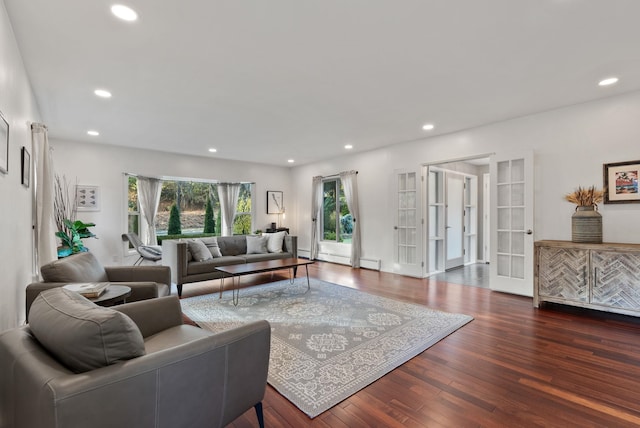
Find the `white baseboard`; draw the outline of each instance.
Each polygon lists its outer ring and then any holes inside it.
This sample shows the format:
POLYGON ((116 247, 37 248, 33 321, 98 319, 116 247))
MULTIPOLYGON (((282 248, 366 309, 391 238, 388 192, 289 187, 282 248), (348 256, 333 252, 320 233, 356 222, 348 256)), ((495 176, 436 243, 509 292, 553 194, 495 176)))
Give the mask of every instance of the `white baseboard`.
MULTIPOLYGON (((317 259, 318 260, 325 261, 338 264, 347 265, 351 265, 350 258, 346 256, 327 253, 319 253, 317 259)), ((379 259, 375 259, 361 258, 360 261, 361 268, 373 270, 380 270, 381 266, 381 262, 379 259)), ((304 258, 310 258, 310 250, 298 249, 298 256, 304 258)))

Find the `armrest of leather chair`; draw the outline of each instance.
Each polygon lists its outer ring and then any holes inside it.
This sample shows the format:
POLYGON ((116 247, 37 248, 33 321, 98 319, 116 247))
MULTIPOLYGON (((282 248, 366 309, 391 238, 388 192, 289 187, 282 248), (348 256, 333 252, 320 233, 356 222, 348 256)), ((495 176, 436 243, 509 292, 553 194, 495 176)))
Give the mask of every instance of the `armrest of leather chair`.
POLYGON ((28 285, 25 290, 25 309, 26 319, 28 322, 28 317, 31 305, 35 299, 41 292, 52 288, 56 288, 65 285, 65 283, 49 282, 36 282, 28 285))
POLYGON ((160 332, 169 328, 183 324, 181 306, 176 295, 163 297, 115 306, 112 308, 127 315, 135 322, 142 333, 143 337, 147 337, 160 332))
POLYGON ((104 268, 110 282, 155 282, 170 285, 171 283, 171 272, 169 267, 165 266, 110 266, 104 268))
MULTIPOLYGON (((3 398, 7 419, 16 428, 39 426, 84 426, 90 420, 95 428, 117 426, 188 426, 194 428, 217 426, 224 426, 262 400, 266 385, 270 344, 270 326, 265 320, 217 334, 207 335, 157 352, 78 375, 71 373, 50 357, 33 339, 29 339, 28 327, 10 332, 10 336, 1 334, 0 361, 6 357, 3 366, 10 368, 3 379, 3 386, 12 391, 11 395, 3 398), (22 348, 21 341, 34 342, 28 350, 22 348), (1 352, 14 347, 20 352, 1 352)), ((198 328, 189 326, 182 326, 178 328, 198 328)))
MULTIPOLYGON (((170 285, 168 284, 144 281, 138 282, 117 282, 118 285, 123 285, 131 287, 131 295, 126 299, 130 302, 134 302, 166 296, 170 294, 170 285)), ((31 305, 40 292, 46 290, 63 286, 68 283, 56 282, 38 282, 29 284, 25 291, 26 296, 25 298, 26 318, 27 322, 31 305)))

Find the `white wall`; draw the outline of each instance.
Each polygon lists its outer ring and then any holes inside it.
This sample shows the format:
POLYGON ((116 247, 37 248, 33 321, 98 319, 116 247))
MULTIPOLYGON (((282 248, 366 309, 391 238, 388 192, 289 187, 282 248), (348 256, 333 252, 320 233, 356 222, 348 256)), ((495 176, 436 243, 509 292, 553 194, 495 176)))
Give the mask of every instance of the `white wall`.
MULTIPOLYGON (((575 207, 564 200, 564 196, 578 186, 603 185, 602 169, 604 163, 634 160, 640 159, 640 128, 637 121, 640 116, 640 91, 506 121, 468 130, 409 143, 399 144, 369 152, 349 154, 341 158, 293 168, 294 196, 298 203, 297 229, 300 249, 310 249, 310 193, 312 177, 316 175, 331 175, 344 170, 357 169, 360 199, 363 258, 382 258, 382 271, 393 271, 393 172, 397 169, 408 169, 420 172, 420 164, 437 162, 492 153, 503 153, 518 150, 533 150, 535 167, 534 239, 571 239, 570 219, 575 207)), ((601 205, 604 241, 612 242, 640 242, 640 204, 619 205, 601 205)))
POLYGON ((21 185, 21 149, 24 145, 32 155, 30 127, 28 123, 38 121, 40 116, 30 84, 12 30, 5 7, 4 2, 0 2, 0 109, 9 123, 10 127, 9 156, 9 174, 0 174, 0 271, 0 331, 16 326, 24 319, 24 288, 31 282, 33 261, 31 212, 32 208, 31 187, 27 189, 21 185))
MULTIPOLYGON (((266 190, 283 190, 285 207, 289 207, 293 202, 290 186, 290 168, 263 165, 252 163, 222 160, 207 156, 202 157, 186 156, 156 151, 132 149, 115 146, 55 140, 51 138, 55 171, 69 181, 83 185, 100 186, 100 212, 78 212, 77 218, 85 222, 94 222, 97 226, 91 229, 99 239, 85 239, 85 244, 104 265, 111 265, 125 263, 131 264, 136 260, 123 259, 125 246, 121 240, 121 235, 126 229, 126 188, 124 173, 133 173, 145 176, 160 177, 158 176, 227 181, 255 182, 255 228, 265 229, 272 222, 277 221, 277 215, 266 215, 266 190)), ((287 212, 287 225, 294 216, 287 212)), ((296 233, 293 227, 290 233, 296 233)))

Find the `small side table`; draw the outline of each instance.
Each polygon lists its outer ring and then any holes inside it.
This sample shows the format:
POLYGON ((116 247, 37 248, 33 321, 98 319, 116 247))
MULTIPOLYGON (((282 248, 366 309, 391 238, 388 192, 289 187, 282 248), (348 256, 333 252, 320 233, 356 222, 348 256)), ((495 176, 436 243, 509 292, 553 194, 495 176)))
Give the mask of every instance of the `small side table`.
POLYGON ((108 306, 113 306, 119 304, 126 303, 126 298, 131 295, 131 289, 129 286, 117 285, 112 285, 108 286, 107 290, 103 294, 96 298, 90 298, 89 300, 98 305, 107 307, 108 306))
POLYGON ((281 228, 269 228, 265 229, 265 232, 268 233, 277 233, 275 232, 285 231, 288 235, 289 233, 289 228, 279 227, 281 228))

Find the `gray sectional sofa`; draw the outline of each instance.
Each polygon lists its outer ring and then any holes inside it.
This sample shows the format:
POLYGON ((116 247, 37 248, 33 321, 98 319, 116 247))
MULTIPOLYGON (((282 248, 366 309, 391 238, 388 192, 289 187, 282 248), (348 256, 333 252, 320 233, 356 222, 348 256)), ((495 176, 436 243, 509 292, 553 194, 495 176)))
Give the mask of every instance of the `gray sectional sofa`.
POLYGON ((216 267, 262 261, 297 257, 297 236, 287 235, 284 231, 272 234, 266 234, 268 243, 266 248, 259 245, 260 237, 253 235, 245 235, 173 240, 162 240, 162 264, 171 268, 172 282, 176 284, 179 297, 182 293, 182 288, 185 283, 189 283, 222 278, 224 274, 216 270, 216 267), (277 248, 273 247, 278 241, 282 237, 282 244, 277 248), (209 254, 205 253, 202 243, 209 254))

